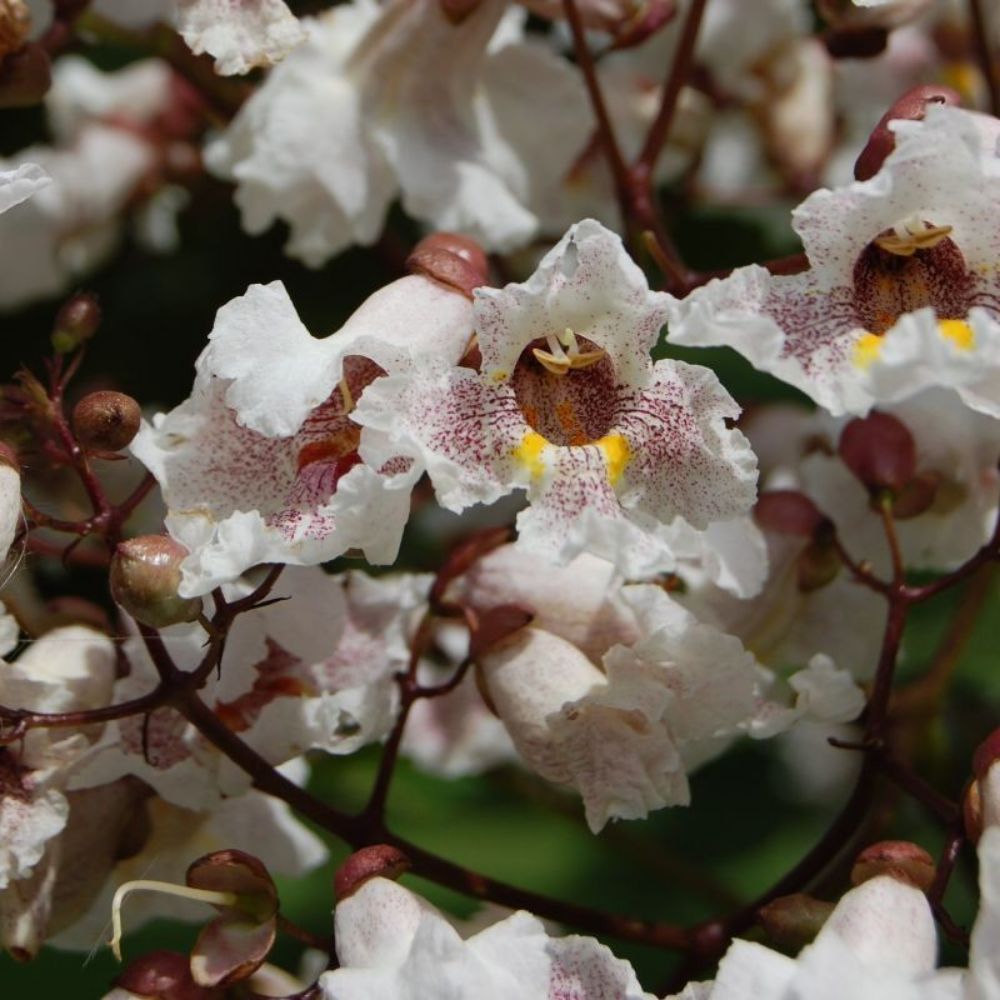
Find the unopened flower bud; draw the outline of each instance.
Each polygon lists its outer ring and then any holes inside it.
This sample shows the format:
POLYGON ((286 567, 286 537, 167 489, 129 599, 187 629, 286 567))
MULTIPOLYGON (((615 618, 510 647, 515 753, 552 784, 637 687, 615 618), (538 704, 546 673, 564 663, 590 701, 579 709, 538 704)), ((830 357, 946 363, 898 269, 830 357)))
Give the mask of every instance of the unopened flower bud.
POLYGON ((942 477, 935 472, 921 472, 902 488, 894 498, 892 508, 895 519, 906 519, 918 516, 934 506, 941 492, 942 477))
POLYGON ((116 602, 138 621, 155 628, 197 620, 203 603, 200 598, 183 598, 178 593, 181 577, 180 564, 188 553, 182 545, 167 536, 151 535, 133 538, 119 544, 112 559, 110 574, 111 593, 116 602))
POLYGON ((797 588, 804 593, 809 593, 820 589, 833 581, 841 571, 842 563, 839 554, 830 540, 819 539, 810 543, 799 556, 797 564, 797 588))
POLYGON ((141 411, 136 399, 119 392, 104 390, 90 393, 79 401, 73 410, 73 429, 80 444, 88 451, 117 452, 124 448, 133 440, 139 429, 141 421, 141 411))
POLYGON ((765 530, 783 534, 812 538, 818 529, 826 520, 824 516, 809 497, 799 491, 791 490, 774 490, 761 493, 754 508, 754 517, 758 524, 765 530))
POLYGON ((362 848, 350 855, 335 872, 334 879, 335 899, 340 902, 352 895, 366 882, 375 877, 397 880, 412 865, 406 855, 397 848, 382 844, 362 848))
POLYGON ((768 936, 781 948, 795 953, 813 940, 832 911, 835 904, 816 899, 801 892, 773 900, 758 911, 758 918, 768 936))
POLYGON ((458 291, 471 299, 473 289, 486 284, 488 280, 489 266, 485 251, 474 241, 458 234, 439 232, 430 235, 419 242, 407 259, 406 266, 409 271, 432 279, 458 291))
POLYGON ((894 102, 875 126, 867 143, 855 163, 854 175, 857 180, 868 180, 878 172, 885 160, 895 147, 895 134, 888 128, 889 122, 897 120, 923 120, 928 106, 936 104, 958 106, 961 102, 960 96, 953 88, 937 85, 925 85, 911 89, 894 102))
POLYGON ((972 762, 973 780, 969 785, 963 800, 963 811, 966 833, 971 841, 976 842, 986 826, 1000 825, 1000 767, 996 766, 1000 759, 1000 728, 993 731, 980 745, 974 753, 972 762))
POLYGON ((214 1000, 218 995, 216 991, 209 991, 197 985, 192 979, 187 956, 176 952, 162 950, 149 953, 132 962, 116 981, 116 988, 106 1000, 214 1000))
POLYGON ((855 886, 881 875, 886 875, 925 891, 929 888, 934 879, 936 870, 933 859, 924 849, 913 843, 904 841, 883 841, 865 848, 858 856, 851 871, 851 881, 855 886))
POLYGON ((48 53, 37 43, 29 42, 16 51, 9 54, 0 61, 0 109, 27 107, 40 103, 51 86, 51 63, 48 53))
POLYGON ((914 476, 916 469, 916 445, 910 430, 896 417, 875 411, 863 418, 854 418, 843 428, 838 445, 839 456, 857 478, 872 492, 888 489, 894 491, 902 490, 914 476))
POLYGON ((68 300, 61 308, 57 316, 51 340, 54 350, 61 354, 72 352, 93 336, 100 324, 101 313, 96 296, 89 293, 78 293, 68 300))
POLYGON ((0 0, 0 59, 21 48, 26 41, 30 30, 31 22, 30 12, 23 0, 0 0))
POLYGON ((455 25, 460 24, 475 11, 480 4, 482 0, 439 0, 441 11, 449 22, 455 25))

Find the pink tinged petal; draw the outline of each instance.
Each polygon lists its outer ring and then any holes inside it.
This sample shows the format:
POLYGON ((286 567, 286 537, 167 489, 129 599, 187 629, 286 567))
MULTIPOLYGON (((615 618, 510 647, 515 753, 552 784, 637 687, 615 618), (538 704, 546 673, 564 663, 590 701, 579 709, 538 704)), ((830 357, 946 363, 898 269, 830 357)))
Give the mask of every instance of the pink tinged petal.
POLYGON ((615 957, 607 947, 594 939, 574 935, 549 941, 547 950, 552 960, 547 1000, 642 1000, 647 1000, 649 995, 644 993, 630 964, 615 957))
POLYGON ((575 787, 583 798, 589 827, 597 833, 610 818, 636 819, 667 804, 688 802, 687 783, 677 750, 660 719, 671 694, 661 686, 636 684, 627 689, 607 684, 603 674, 569 643, 541 630, 527 628, 483 659, 482 671, 491 699, 522 757, 543 778, 575 787))
MULTIPOLYGON (((969 966, 965 981, 965 1000, 993 1000, 1000 995, 1000 954, 996 946, 1000 931, 1000 827, 991 826, 984 830, 978 845, 979 867, 980 907, 972 933, 969 966)), ((1000 769, 994 766, 990 771, 1000 776, 1000 769)))
POLYGON ((43 168, 35 164, 27 163, 12 170, 6 170, 0 171, 0 213, 5 212, 29 198, 37 191, 51 183, 51 178, 43 168))
POLYGON ((618 382, 639 387, 647 380, 650 367, 649 354, 667 317, 668 295, 650 291, 644 275, 627 254, 619 237, 594 220, 585 220, 570 228, 561 241, 547 254, 527 282, 494 289, 476 290, 476 321, 485 377, 497 382, 509 379, 522 352, 535 340, 562 333, 568 328, 609 353, 618 382))
POLYGON ((178 29, 195 54, 208 53, 215 57, 215 70, 222 75, 243 74, 258 66, 269 66, 279 61, 305 38, 305 32, 282 0, 178 0, 178 29))
POLYGON ((314 338, 300 321, 281 282, 251 286, 247 293, 220 308, 207 350, 199 361, 199 369, 232 381, 225 392, 226 404, 236 412, 239 423, 266 436, 288 436, 298 432, 310 413, 332 395, 344 374, 346 357, 353 356, 375 362, 362 372, 350 370, 351 389, 359 394, 370 379, 383 372, 398 373, 411 368, 416 358, 427 357, 444 364, 457 364, 467 345, 472 329, 472 307, 465 297, 422 277, 408 276, 380 289, 366 299, 338 332, 326 338, 314 338))
POLYGON ((929 904, 922 891, 889 876, 880 876, 866 882, 847 893, 840 901, 818 935, 814 947, 820 949, 830 937, 845 945, 861 964, 873 970, 896 973, 914 978, 930 973, 934 969, 937 955, 937 934, 929 904))

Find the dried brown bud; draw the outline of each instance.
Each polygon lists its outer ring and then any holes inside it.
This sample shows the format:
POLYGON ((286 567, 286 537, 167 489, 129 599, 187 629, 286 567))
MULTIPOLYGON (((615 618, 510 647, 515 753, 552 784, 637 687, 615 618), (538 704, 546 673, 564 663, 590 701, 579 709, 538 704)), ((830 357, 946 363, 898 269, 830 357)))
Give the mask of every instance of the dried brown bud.
POLYGON ((188 553, 184 547, 167 536, 151 535, 133 538, 119 544, 112 559, 110 574, 111 593, 116 602, 138 621, 155 628, 196 620, 201 612, 202 602, 200 598, 185 598, 177 594, 181 579, 180 564, 188 553))
POLYGON ((23 0, 0 0, 0 59, 21 48, 27 40, 31 25, 31 17, 30 12, 23 0))
POLYGON ((775 490, 761 493, 753 510, 755 519, 763 530, 811 538, 826 520, 810 498, 800 492, 792 490, 775 490))
POLYGON ((27 107, 38 104, 44 97, 51 85, 51 61, 47 52, 38 44, 29 42, 16 51, 9 54, 0 61, 0 109, 27 107))
POLYGON ((382 844, 363 848, 350 855, 335 872, 334 879, 335 896, 338 901, 342 901, 351 895, 371 878, 380 877, 396 880, 411 866, 409 859, 397 848, 382 844))
POLYGON ((488 280, 489 266, 485 251, 474 241, 461 235, 447 232, 438 232, 430 235, 419 242, 408 257, 406 265, 410 272, 430 278, 458 291, 471 299, 473 289, 486 284, 488 280))
POLYGON ((857 180, 868 180, 876 174, 895 147, 895 136, 888 126, 889 122, 897 120, 923 120, 928 106, 936 104, 958 106, 961 102, 960 96, 953 88, 937 85, 924 85, 909 90, 893 103, 874 128, 868 141, 855 163, 854 174, 857 180))
POLYGON ((936 869, 933 859, 924 849, 913 843, 904 841, 883 841, 867 847, 858 855, 851 872, 851 882, 856 886, 877 876, 887 875, 925 891, 929 888, 934 879, 936 869))
POLYGON ((76 405, 73 412, 73 428, 79 442, 86 450, 113 452, 123 449, 132 441, 139 429, 141 421, 141 410, 136 400, 126 394, 104 390, 91 393, 83 397, 76 405))
POLYGON ((60 354, 68 353, 75 350, 94 335, 100 323, 101 313, 96 296, 89 293, 78 293, 68 300, 61 308, 57 316, 51 340, 53 348, 60 354))
POLYGON ((843 428, 838 444, 838 454, 853 473, 871 492, 883 490, 901 491, 912 479, 916 471, 916 445, 910 430, 896 417, 875 411, 863 418, 854 418, 843 428))
POLYGON ((169 951, 153 951, 132 962, 116 981, 118 987, 144 1000, 214 1000, 222 995, 218 991, 203 989, 192 980, 187 955, 169 951))
POLYGON ((814 939, 834 908, 834 904, 800 893, 774 899, 758 911, 758 918, 768 936, 783 949, 796 952, 814 939))

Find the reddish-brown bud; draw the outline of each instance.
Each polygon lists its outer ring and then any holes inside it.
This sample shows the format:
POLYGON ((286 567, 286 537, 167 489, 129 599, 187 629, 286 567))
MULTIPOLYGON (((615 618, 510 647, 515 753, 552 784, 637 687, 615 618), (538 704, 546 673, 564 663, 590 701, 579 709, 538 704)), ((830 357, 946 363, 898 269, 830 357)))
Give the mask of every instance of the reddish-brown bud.
POLYGON ((87 394, 77 403, 73 412, 73 427, 78 441, 86 450, 116 452, 124 448, 132 441, 139 429, 141 421, 141 411, 136 399, 119 392, 104 390, 87 394))
POLYGON ((188 956, 170 951, 153 951, 132 962, 116 981, 116 986, 146 1000, 215 1000, 222 995, 219 991, 205 989, 197 985, 191 977, 188 956))
POLYGON ((761 493, 754 508, 754 517, 762 529, 773 532, 812 538, 826 519, 810 498, 800 492, 792 490, 776 490, 761 493))
POLYGON ((973 774, 977 780, 982 780, 995 762, 1000 761, 1000 727, 992 731, 983 742, 979 744, 973 755, 972 762, 973 774))
POLYGON ((38 104, 44 97, 51 85, 51 61, 47 52, 39 44, 29 42, 16 51, 9 54, 0 61, 0 109, 27 107, 38 104))
POLYGON ((913 843, 904 841, 884 841, 869 846, 859 854, 851 870, 851 882, 856 886, 877 876, 887 875, 926 891, 933 882, 936 870, 933 859, 924 849, 913 843))
POLYGON ((29 9, 23 0, 0 0, 0 59, 19 49, 27 40, 31 25, 31 17, 29 9))
POLYGON ((67 625, 80 624, 88 626, 100 632, 110 634, 111 626, 107 612, 100 606, 86 599, 74 596, 56 597, 45 605, 49 616, 48 627, 53 628, 67 625))
POLYGON ((456 25, 461 23, 474 12, 481 2, 481 0, 439 0, 441 11, 449 22, 456 25))
POLYGON ((200 598, 183 598, 178 593, 181 577, 180 564, 188 553, 186 549, 168 536, 152 535, 133 538, 119 544, 112 559, 110 574, 111 593, 116 602, 138 621, 155 628, 196 620, 201 612, 202 602, 200 598))
POLYGON ((790 951, 798 951, 814 939, 834 908, 834 904, 800 893, 774 899, 758 911, 758 918, 768 936, 781 948, 790 951))
POLYGON ((820 589, 833 581, 841 571, 842 563, 839 554, 830 540, 819 539, 810 543, 799 556, 797 564, 797 584, 800 591, 809 593, 820 589))
POLYGON ((872 492, 887 489, 895 491, 902 490, 912 479, 916 470, 916 446, 911 432, 901 421, 891 415, 875 411, 863 418, 854 418, 843 428, 838 445, 838 452, 842 460, 859 480, 872 492))
POLYGON ((461 235, 447 232, 439 232, 426 237, 418 243, 407 259, 406 266, 411 273, 423 275, 458 291, 471 299, 472 289, 487 284, 490 267, 485 253, 475 241, 461 235))
POLYGON ((875 126, 867 143, 855 163, 854 174, 857 180, 868 180, 876 174, 895 147, 895 136, 888 126, 889 122, 896 120, 923 120, 928 106, 937 104, 958 106, 961 102, 960 96, 953 88, 937 85, 923 85, 909 90, 893 103, 875 126))
POLYGON ((982 802, 982 797, 978 781, 972 780, 967 785, 962 800, 962 816, 965 835, 971 843, 977 844, 983 829, 982 802))
POLYGON ((894 516, 898 519, 906 519, 918 516, 934 505, 941 493, 942 477, 934 472, 920 472, 902 488, 894 498, 892 508, 894 516))
POLYGON ((92 337, 98 328, 101 318, 101 312, 96 296, 89 293, 78 293, 64 303, 57 316, 51 339, 53 348, 60 354, 68 353, 76 349, 92 337))
POLYGON ((389 845, 379 844, 360 849, 349 856, 336 871, 334 877, 334 890, 337 901, 342 901, 350 896, 371 878, 380 877, 396 880, 411 867, 410 859, 398 849, 389 845))

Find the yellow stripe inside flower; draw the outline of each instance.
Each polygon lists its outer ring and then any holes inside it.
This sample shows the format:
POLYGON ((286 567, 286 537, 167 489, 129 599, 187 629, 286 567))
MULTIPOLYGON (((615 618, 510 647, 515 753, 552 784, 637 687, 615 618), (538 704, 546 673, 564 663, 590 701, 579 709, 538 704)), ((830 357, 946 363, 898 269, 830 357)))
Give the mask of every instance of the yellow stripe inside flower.
MULTIPOLYGON (((608 480, 612 486, 616 485, 632 457, 631 449, 626 439, 619 433, 610 433, 591 443, 600 450, 605 460, 608 480)), ((536 431, 527 431, 519 444, 513 450, 513 457, 527 468, 533 479, 542 478, 546 467, 542 452, 552 444, 536 431)))
MULTIPOLYGON (((957 319, 938 320, 938 328, 941 336, 963 351, 970 351, 976 345, 974 332, 966 321, 957 319)), ((868 369, 881 354, 884 337, 865 331, 854 345, 853 354, 854 365, 862 369, 868 369)))

